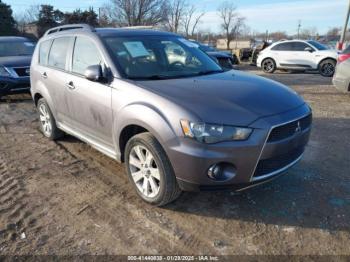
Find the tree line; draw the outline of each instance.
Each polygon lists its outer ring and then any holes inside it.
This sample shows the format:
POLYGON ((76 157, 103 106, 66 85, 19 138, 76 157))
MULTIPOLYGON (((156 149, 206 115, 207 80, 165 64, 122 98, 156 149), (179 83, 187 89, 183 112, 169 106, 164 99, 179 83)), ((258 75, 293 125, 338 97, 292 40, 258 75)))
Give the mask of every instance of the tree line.
MULTIPOLYGON (((64 12, 51 5, 44 4, 30 7, 21 13, 14 16, 10 5, 5 3, 0 0, 0 35, 9 35, 24 34, 28 25, 35 25, 39 37, 43 35, 45 31, 53 27, 60 25, 76 23, 85 23, 95 27, 116 27, 139 26, 154 26, 172 32, 181 34, 189 38, 198 38, 198 35, 208 35, 208 31, 204 34, 200 32, 199 27, 206 13, 195 6, 188 0, 111 0, 98 9, 90 8, 86 10, 77 9, 69 12, 64 12)), ((227 49, 230 49, 230 42, 240 37, 251 38, 257 37, 263 39, 272 39, 277 40, 290 38, 287 33, 282 31, 266 33, 254 33, 245 24, 245 18, 239 14, 233 1, 224 1, 218 6, 216 14, 221 23, 221 32, 216 34, 214 38, 226 38, 227 49)), ((317 39, 318 35, 317 28, 307 28, 300 31, 299 38, 306 39, 317 39)), ((327 34, 331 38, 338 34, 337 28, 331 28, 327 34)))
MULTIPOLYGON (((23 12, 14 17, 12 11, 11 6, 4 3, 0 0, 0 35, 6 35, 19 33, 23 33, 27 25, 32 24, 36 25, 39 37, 48 29, 60 25, 74 23, 86 23, 93 26, 108 27, 143 26, 155 26, 168 31, 182 34, 187 37, 194 37, 202 20, 205 15, 204 11, 200 10, 194 5, 190 4, 189 0, 112 0, 97 10, 91 7, 87 10, 76 9, 70 12, 64 12, 55 8, 51 5, 45 5, 32 6, 23 12)), ((240 29, 244 23, 244 19, 236 12, 236 8, 232 2, 226 1, 218 9, 218 15, 222 20, 222 27, 228 40, 228 45, 238 34, 240 29)))

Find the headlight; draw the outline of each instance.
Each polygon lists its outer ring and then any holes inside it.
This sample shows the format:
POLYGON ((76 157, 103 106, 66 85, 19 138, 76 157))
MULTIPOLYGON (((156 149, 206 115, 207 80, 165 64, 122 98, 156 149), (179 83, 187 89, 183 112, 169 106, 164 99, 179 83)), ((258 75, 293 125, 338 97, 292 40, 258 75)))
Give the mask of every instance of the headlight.
POLYGON ((4 68, 6 67, 0 66, 0 76, 7 77, 11 76, 9 72, 4 68))
POLYGON ((193 138, 201 142, 208 143, 215 143, 225 141, 240 141, 248 139, 253 130, 250 128, 236 127, 232 126, 211 124, 203 123, 197 123, 191 122, 187 120, 181 120, 180 123, 185 136, 188 137, 193 138))

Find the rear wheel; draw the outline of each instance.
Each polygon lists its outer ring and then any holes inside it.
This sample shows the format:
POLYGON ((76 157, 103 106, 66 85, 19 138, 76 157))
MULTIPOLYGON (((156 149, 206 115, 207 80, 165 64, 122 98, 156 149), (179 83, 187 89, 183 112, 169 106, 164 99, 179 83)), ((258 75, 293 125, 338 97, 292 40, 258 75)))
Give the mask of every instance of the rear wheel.
POLYGON ((270 58, 266 58, 268 59, 263 60, 262 64, 262 68, 265 73, 273 73, 276 69, 276 64, 274 60, 270 58))
POLYGON ((323 76, 328 77, 332 77, 334 75, 335 71, 336 64, 335 60, 331 59, 325 59, 327 60, 323 60, 319 65, 319 73, 323 76))
POLYGON ((181 191, 177 183, 175 175, 169 160, 164 150, 154 136, 149 133, 142 133, 137 135, 136 135, 129 140, 126 146, 125 155, 125 159, 127 171, 130 180, 134 186, 138 194, 143 200, 152 205, 161 206, 168 204, 178 198, 181 193, 181 191))
POLYGON ((37 104, 37 107, 39 114, 40 127, 42 132, 45 136, 51 140, 55 140, 63 136, 63 132, 57 128, 56 123, 56 122, 46 101, 44 98, 40 98, 37 104))

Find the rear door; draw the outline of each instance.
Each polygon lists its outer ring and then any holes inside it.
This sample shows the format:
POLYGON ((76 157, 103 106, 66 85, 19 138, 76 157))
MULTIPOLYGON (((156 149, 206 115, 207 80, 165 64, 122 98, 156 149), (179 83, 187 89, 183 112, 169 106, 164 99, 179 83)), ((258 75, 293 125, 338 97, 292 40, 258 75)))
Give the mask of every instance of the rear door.
POLYGON ((275 60, 277 64, 277 67, 283 67, 287 66, 292 57, 292 51, 293 51, 291 42, 283 42, 281 43, 276 45, 271 48, 272 56, 275 60))
POLYGON ((296 67, 305 68, 317 68, 316 60, 315 58, 316 50, 312 47, 306 43, 302 42, 294 41, 296 42, 292 42, 292 50, 293 48, 292 56, 289 61, 289 62, 294 64, 296 67), (312 52, 305 50, 306 48, 310 48, 312 52))
POLYGON ((70 116, 73 121, 74 130, 78 132, 91 142, 100 147, 105 151, 113 151, 112 127, 111 88, 107 83, 90 81, 84 77, 84 73, 87 67, 91 65, 99 65, 106 67, 105 59, 92 38, 85 36, 76 36, 74 46, 71 58, 70 69, 71 73, 65 78, 67 100, 70 116))
MULTIPOLYGON (((65 93, 65 79, 68 77, 67 66, 68 51, 73 42, 74 38, 68 36, 66 37, 59 37, 54 39, 51 46, 48 56, 47 62, 45 67, 40 68, 41 76, 54 103, 54 108, 56 112, 56 120, 60 123, 70 123, 70 118, 65 93)), ((48 46, 42 46, 46 49, 48 46)), ((46 45, 46 42, 41 43, 46 45)), ((43 50, 44 54, 45 52, 44 48, 43 50)), ((47 45, 50 43, 48 41, 47 45)))

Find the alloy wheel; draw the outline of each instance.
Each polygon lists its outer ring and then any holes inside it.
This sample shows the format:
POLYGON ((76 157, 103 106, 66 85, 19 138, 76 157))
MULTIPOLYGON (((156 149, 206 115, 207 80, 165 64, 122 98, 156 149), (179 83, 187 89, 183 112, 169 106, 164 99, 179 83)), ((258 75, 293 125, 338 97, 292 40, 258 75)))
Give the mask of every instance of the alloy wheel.
POLYGON ((159 193, 160 187, 160 174, 159 169, 151 152, 146 147, 139 145, 135 145, 131 150, 129 156, 129 167, 132 178, 139 191, 145 196, 149 198, 154 198, 159 193))
POLYGON ((264 71, 267 72, 271 72, 273 70, 274 66, 274 65, 273 61, 269 60, 268 60, 264 62, 263 67, 264 71))
POLYGON ((321 69, 323 74, 323 75, 330 76, 334 74, 335 68, 333 64, 331 63, 325 63, 322 67, 321 69))
POLYGON ((45 104, 43 102, 39 107, 39 114, 40 122, 42 127, 43 133, 44 131, 45 136, 50 137, 52 132, 52 127, 51 118, 47 108, 45 104))

